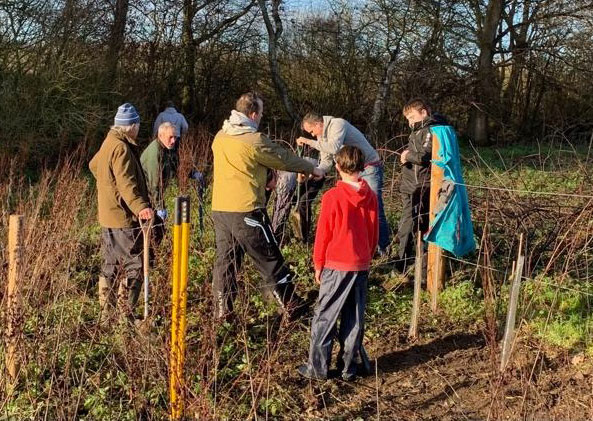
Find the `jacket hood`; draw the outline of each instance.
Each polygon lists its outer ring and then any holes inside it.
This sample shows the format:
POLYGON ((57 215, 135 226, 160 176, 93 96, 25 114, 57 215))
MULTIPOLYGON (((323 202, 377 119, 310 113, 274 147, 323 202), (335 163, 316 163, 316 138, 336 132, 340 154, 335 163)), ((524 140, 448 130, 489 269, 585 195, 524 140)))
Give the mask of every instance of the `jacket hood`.
POLYGON ((415 131, 421 129, 425 127, 436 125, 449 125, 448 121, 444 116, 438 113, 434 113, 423 120, 414 124, 412 128, 415 131))
POLYGON ((359 179, 360 184, 360 188, 358 189, 351 185, 341 180, 337 182, 336 186, 342 196, 346 197, 349 202, 356 206, 361 206, 365 204, 371 200, 374 193, 370 188, 367 182, 363 179, 359 179))
POLYGON ((229 135, 239 135, 249 133, 253 133, 257 132, 258 127, 257 123, 249 118, 244 114, 235 110, 232 110, 229 119, 225 120, 222 127, 223 132, 229 135))
POLYGON ((121 130, 117 128, 111 128, 110 131, 114 136, 117 139, 121 141, 129 143, 134 146, 138 146, 138 145, 137 141, 133 139, 121 130))

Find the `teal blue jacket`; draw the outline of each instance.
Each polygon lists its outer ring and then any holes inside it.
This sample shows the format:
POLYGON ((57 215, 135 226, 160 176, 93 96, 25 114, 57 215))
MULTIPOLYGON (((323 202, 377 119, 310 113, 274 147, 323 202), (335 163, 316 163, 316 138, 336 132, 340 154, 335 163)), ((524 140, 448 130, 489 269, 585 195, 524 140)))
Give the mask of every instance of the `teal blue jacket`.
POLYGON ((439 139, 440 149, 437 160, 433 160, 432 163, 444 169, 444 181, 439 193, 435 216, 424 239, 429 242, 433 243, 457 256, 463 256, 475 250, 475 242, 467 193, 462 174, 457 137, 454 129, 448 125, 436 125, 430 127, 431 133, 439 139))

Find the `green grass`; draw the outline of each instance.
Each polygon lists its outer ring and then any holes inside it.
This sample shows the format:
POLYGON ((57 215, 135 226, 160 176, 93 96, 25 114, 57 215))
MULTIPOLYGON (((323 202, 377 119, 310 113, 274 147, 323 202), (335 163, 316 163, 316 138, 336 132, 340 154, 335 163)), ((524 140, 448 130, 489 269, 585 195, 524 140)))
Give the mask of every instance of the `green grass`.
POLYGON ((593 314, 592 310, 593 300, 593 282, 582 282, 572 279, 561 280, 547 277, 543 277, 535 280, 526 281, 522 286, 523 300, 525 304, 520 310, 529 327, 536 336, 553 345, 570 350, 593 350, 593 314))

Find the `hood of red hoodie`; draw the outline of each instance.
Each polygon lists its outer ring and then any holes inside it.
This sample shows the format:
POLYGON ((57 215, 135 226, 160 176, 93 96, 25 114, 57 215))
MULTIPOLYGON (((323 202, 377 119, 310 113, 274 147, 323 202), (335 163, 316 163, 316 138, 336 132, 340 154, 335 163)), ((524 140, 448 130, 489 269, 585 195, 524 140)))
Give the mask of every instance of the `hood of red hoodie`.
POLYGON ((371 200, 374 193, 370 188, 367 182, 363 179, 359 179, 360 184, 360 188, 358 189, 351 185, 343 181, 338 181, 336 186, 339 190, 341 194, 347 198, 349 202, 356 206, 361 206, 371 200))

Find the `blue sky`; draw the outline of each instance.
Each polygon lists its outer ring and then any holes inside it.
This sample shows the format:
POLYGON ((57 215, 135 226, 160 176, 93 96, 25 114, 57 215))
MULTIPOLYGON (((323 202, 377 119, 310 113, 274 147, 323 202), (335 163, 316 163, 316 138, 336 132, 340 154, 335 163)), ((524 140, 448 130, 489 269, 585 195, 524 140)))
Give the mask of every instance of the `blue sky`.
MULTIPOLYGON (((285 0, 285 4, 291 9, 305 9, 326 8, 328 4, 328 0, 285 0)), ((363 3, 365 0, 337 0, 344 3, 357 4, 363 3)))

